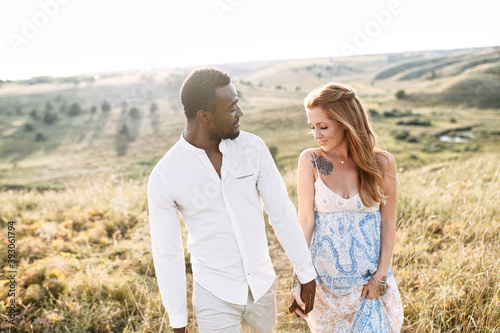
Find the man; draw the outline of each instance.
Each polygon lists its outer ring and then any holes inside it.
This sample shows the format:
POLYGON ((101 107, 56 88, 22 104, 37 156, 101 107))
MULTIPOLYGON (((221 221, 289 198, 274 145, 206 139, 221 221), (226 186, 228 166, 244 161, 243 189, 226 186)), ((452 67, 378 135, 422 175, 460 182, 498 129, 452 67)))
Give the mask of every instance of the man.
POLYGON ((179 212, 188 230, 188 249, 191 255, 193 274, 193 305, 200 332, 240 332, 240 324, 247 330, 262 332, 273 332, 276 313, 276 301, 277 279, 270 260, 260 197, 276 234, 292 263, 302 286, 301 298, 306 301, 303 305, 306 313, 313 307, 316 272, 293 205, 288 197, 285 185, 265 144, 256 136, 239 130, 242 111, 238 104, 238 94, 227 73, 214 68, 194 70, 184 81, 180 95, 187 120, 186 127, 179 140, 156 165, 151 174, 148 186, 148 196, 153 256, 160 292, 174 332, 184 332, 187 325, 185 262, 178 216, 179 212))

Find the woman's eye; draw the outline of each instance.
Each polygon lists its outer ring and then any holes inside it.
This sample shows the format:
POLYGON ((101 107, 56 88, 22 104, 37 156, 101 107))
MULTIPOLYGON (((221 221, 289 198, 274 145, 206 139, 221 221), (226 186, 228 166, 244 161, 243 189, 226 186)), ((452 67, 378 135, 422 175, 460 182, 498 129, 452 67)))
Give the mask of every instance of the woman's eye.
POLYGON ((322 130, 325 130, 329 127, 321 127, 322 130))

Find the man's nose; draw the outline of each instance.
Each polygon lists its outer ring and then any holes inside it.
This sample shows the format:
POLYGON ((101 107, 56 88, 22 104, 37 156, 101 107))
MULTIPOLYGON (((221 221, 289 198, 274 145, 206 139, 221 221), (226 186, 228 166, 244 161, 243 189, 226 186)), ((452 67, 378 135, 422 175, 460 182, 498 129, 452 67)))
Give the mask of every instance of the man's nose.
POLYGON ((238 104, 237 109, 238 107, 238 111, 236 115, 238 117, 244 116, 242 115, 244 114, 242 110, 242 109, 238 104))

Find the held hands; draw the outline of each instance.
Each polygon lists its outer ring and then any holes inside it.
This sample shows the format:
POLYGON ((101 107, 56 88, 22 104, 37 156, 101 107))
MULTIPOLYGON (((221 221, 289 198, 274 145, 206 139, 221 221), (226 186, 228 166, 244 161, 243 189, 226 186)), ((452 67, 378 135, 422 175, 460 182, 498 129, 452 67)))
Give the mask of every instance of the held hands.
POLYGON ((175 328, 173 329, 174 333, 185 333, 187 332, 186 327, 182 327, 184 328, 175 328))
POLYGON ((316 284, 315 279, 305 284, 300 284, 294 275, 294 281, 292 294, 291 298, 293 301, 292 305, 288 308, 289 313, 295 313, 297 317, 305 319, 307 314, 313 309, 315 296, 316 284))
POLYGON ((376 277, 375 278, 375 274, 369 281, 366 285, 364 285, 360 299, 361 300, 365 298, 372 299, 378 298, 386 294, 388 288, 386 284, 387 276, 384 276, 380 279, 376 277))

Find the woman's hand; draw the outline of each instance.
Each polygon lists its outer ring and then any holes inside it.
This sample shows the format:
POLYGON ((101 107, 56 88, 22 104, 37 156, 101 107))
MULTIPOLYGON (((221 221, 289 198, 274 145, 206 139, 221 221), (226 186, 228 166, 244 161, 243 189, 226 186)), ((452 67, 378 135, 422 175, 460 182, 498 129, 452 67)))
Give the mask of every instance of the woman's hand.
POLYGON ((295 313, 297 317, 302 317, 300 318, 306 319, 308 313, 313 309, 314 305, 315 294, 316 288, 316 283, 315 279, 305 284, 301 284, 294 273, 293 286, 291 298, 292 305, 289 308, 289 313, 295 313))
POLYGON ((379 281, 384 283, 378 283, 374 278, 370 278, 368 284, 364 285, 360 299, 361 300, 365 298, 372 299, 378 298, 386 294, 388 286, 385 284, 387 277, 385 276, 380 280, 379 281))

